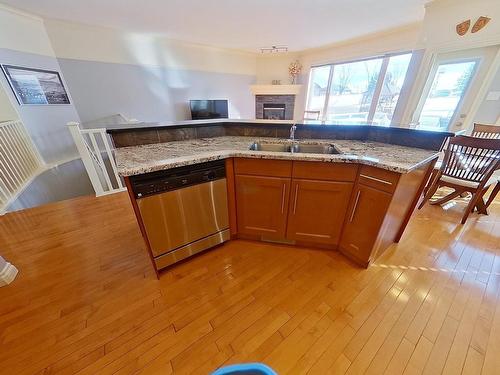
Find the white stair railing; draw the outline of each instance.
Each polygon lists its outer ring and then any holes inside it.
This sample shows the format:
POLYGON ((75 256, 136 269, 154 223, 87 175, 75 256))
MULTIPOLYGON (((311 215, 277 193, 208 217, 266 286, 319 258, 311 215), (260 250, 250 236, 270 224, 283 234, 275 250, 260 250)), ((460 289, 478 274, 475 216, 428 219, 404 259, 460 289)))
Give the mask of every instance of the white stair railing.
POLYGON ((0 122, 0 214, 4 214, 8 205, 15 200, 28 184, 39 174, 45 169, 45 164, 21 121, 18 120, 14 121, 0 122))
POLYGON ((97 197, 100 196, 120 192, 126 190, 118 173, 110 141, 104 128, 90 129, 81 129, 78 123, 71 122, 67 124, 81 158, 89 177, 97 197))

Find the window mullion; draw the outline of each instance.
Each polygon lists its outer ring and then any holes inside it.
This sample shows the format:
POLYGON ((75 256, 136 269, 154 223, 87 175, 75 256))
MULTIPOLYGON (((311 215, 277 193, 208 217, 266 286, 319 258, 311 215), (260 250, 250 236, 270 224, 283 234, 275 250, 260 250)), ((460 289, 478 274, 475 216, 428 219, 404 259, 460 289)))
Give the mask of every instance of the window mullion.
POLYGON ((383 82, 384 82, 388 66, 390 57, 386 56, 383 60, 382 63, 377 80, 377 82, 372 99, 367 119, 367 123, 372 123, 379 99, 383 86, 383 82))
POLYGON ((326 121, 326 117, 329 100, 331 88, 332 81, 334 68, 334 65, 331 65, 331 66, 328 79, 327 88, 325 97, 325 101, 324 105, 323 110, 321 121, 324 123, 326 121))

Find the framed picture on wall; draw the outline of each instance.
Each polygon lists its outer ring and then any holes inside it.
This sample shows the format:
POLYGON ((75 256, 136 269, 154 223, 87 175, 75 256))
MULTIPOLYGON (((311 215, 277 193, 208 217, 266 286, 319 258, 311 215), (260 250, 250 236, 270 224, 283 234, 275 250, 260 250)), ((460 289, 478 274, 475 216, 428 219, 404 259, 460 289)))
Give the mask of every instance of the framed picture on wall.
POLYGON ((22 67, 10 65, 2 65, 2 69, 7 80, 17 100, 20 105, 38 105, 61 104, 71 104, 68 95, 58 72, 46 70, 22 67))

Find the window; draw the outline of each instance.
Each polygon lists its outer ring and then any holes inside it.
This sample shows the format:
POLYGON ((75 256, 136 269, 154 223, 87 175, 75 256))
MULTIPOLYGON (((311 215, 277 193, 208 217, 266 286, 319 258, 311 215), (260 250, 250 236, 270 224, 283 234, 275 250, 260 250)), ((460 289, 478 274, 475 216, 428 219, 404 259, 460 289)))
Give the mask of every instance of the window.
POLYGON ((319 110, 321 114, 323 111, 328 88, 330 71, 331 66, 322 66, 315 68, 311 69, 310 78, 310 85, 308 98, 307 103, 307 111, 317 111, 319 110))
POLYGON ((477 61, 467 61, 463 62, 451 62, 439 64, 432 80, 432 83, 426 97, 418 118, 418 127, 423 129, 434 130, 447 130, 456 112, 474 73, 477 61))
POLYGON ((412 54, 394 55, 352 62, 320 66, 311 68, 306 111, 320 111, 320 118, 323 122, 345 124, 360 124, 371 123, 388 126, 391 122, 406 75, 412 54))

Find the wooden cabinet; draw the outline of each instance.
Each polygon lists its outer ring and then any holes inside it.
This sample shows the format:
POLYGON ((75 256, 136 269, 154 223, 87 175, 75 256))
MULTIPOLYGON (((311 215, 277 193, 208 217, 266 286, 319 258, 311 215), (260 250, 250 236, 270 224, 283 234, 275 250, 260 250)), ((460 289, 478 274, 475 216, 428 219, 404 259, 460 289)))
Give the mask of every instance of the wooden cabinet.
POLYGON ((392 199, 392 194, 386 192, 363 184, 358 184, 353 192, 340 243, 340 250, 364 265, 368 265, 374 245, 392 199))
POLYGON ((304 241, 332 245, 338 244, 353 184, 349 182, 337 182, 313 180, 293 179, 290 200, 287 231, 286 237, 291 240, 304 241))
POLYGON ((398 242, 432 168, 430 162, 411 172, 403 175, 390 171, 370 166, 352 164, 236 158, 234 162, 234 191, 230 189, 234 197, 234 204, 230 206, 235 218, 234 233, 244 238, 285 241, 294 241, 305 244, 314 244, 333 249, 337 248, 343 253, 358 263, 366 266, 394 242, 398 242))
POLYGON ((338 244, 354 181, 357 174, 357 165, 308 162, 294 162, 274 160, 246 159, 242 158, 234 162, 237 229, 239 234, 282 240, 301 241, 305 243, 316 243, 336 247, 338 244))
POLYGON ((286 228, 289 198, 290 192, 290 178, 247 175, 236 175, 235 179, 237 210, 237 222, 238 232, 243 234, 258 235, 270 238, 284 238, 286 233, 286 228))

